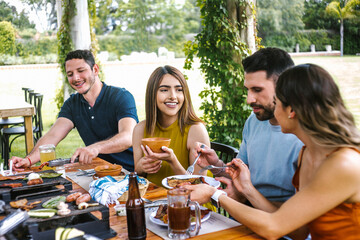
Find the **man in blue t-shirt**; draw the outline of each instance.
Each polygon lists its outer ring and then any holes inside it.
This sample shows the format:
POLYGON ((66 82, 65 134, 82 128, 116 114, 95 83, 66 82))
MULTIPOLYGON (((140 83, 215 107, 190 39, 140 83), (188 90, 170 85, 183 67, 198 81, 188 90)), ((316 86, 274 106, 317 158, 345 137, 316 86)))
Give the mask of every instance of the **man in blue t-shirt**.
MULTIPOLYGON (((281 132, 281 128, 274 116, 275 104, 275 88, 276 82, 280 74, 285 70, 294 65, 292 59, 285 51, 275 48, 264 48, 243 60, 243 64, 245 72, 245 80, 244 85, 248 91, 247 98, 247 103, 252 107, 253 112, 246 121, 243 131, 243 138, 237 158, 240 158, 249 168, 251 181, 257 192, 246 195, 246 190, 241 194, 232 186, 232 182, 224 171, 216 169, 212 171, 215 176, 221 176, 217 179, 228 185, 226 190, 228 195, 239 201, 245 201, 244 195, 254 207, 264 210, 263 205, 258 201, 260 194, 276 205, 280 205, 295 193, 295 189, 292 185, 292 178, 296 170, 298 153, 303 145, 301 141, 293 134, 285 134, 281 132)), ((218 159, 215 152, 207 147, 201 150, 199 146, 198 151, 203 153, 198 163, 202 168, 209 164, 220 166, 225 165, 222 161, 218 159)))
POLYGON ((92 53, 88 50, 76 50, 68 53, 64 63, 68 80, 70 85, 77 93, 70 96, 65 102, 60 111, 58 118, 51 128, 38 142, 30 154, 24 158, 14 157, 12 159, 16 170, 29 166, 40 160, 39 146, 47 144, 57 145, 75 126, 86 146, 77 149, 71 158, 72 163, 78 157, 80 163, 85 164, 91 163, 94 158, 99 157, 109 162, 119 164, 129 171, 133 171, 134 167, 132 148, 132 132, 138 120, 135 102, 132 94, 123 88, 109 86, 99 80, 99 68, 94 59, 92 53))

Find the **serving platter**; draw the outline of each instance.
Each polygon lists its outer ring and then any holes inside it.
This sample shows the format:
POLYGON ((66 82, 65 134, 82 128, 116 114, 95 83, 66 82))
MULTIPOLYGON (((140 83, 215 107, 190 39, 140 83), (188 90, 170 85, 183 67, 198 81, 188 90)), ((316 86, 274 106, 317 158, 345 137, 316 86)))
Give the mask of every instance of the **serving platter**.
POLYGON ((162 180, 162 185, 166 188, 171 189, 174 187, 170 187, 168 184, 168 180, 169 178, 184 179, 195 178, 199 177, 203 177, 206 183, 216 188, 219 188, 221 183, 213 178, 211 177, 200 175, 175 175, 167 177, 162 180))
MULTIPOLYGON (((8 203, 13 200, 17 200, 22 198, 33 199, 38 198, 42 196, 59 195, 71 190, 72 190, 72 182, 66 179, 61 176, 50 178, 43 178, 43 183, 35 185, 27 185, 27 178, 28 174, 24 174, 22 175, 16 175, 23 178, 12 180, 6 180, 0 181, 0 185, 7 184, 21 183, 22 185, 21 187, 17 187, 11 188, 12 187, 4 188, 0 188, 0 199, 8 203), (64 188, 57 188, 58 184, 64 186, 64 188)), ((57 173, 53 170, 45 170, 37 173, 41 174, 52 174, 57 173)))

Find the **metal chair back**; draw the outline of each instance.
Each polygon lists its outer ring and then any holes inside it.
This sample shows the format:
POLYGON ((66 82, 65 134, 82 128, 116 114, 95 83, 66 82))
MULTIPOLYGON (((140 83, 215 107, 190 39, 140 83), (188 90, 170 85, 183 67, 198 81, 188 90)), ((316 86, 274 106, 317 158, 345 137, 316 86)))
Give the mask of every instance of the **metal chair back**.
MULTIPOLYGON (((235 148, 231 146, 224 144, 216 142, 211 142, 211 147, 217 154, 221 160, 225 163, 229 163, 234 157, 235 159, 239 151, 235 148)), ((221 207, 219 208, 217 208, 217 212, 222 215, 228 217, 230 217, 229 213, 224 209, 221 207)), ((221 184, 223 188, 225 188, 224 184, 221 184)))
POLYGON ((224 163, 228 163, 229 162, 234 158, 236 157, 239 151, 235 148, 229 145, 224 144, 216 142, 211 142, 211 148, 215 150, 219 157, 224 163))

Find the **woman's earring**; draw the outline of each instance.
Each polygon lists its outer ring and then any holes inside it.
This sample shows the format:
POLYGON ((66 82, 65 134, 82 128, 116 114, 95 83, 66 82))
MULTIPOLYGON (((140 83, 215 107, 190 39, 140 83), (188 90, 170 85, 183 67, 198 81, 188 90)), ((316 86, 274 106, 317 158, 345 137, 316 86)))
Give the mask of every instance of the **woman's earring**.
POLYGON ((288 119, 292 119, 292 118, 289 114, 288 119))

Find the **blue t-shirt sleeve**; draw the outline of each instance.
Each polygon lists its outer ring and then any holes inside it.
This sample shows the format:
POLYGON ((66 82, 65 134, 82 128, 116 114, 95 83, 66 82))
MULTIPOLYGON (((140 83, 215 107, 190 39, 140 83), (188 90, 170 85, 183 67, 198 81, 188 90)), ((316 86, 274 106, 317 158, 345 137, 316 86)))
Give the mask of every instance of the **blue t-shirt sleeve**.
POLYGON ((240 158, 244 163, 248 165, 247 150, 247 143, 248 125, 248 121, 246 121, 243 129, 242 140, 237 158, 240 158))
POLYGON ((116 102, 118 102, 116 110, 116 115, 117 121, 118 121, 123 118, 130 117, 136 120, 137 123, 138 121, 136 106, 135 101, 133 95, 128 91, 126 90, 119 94, 118 95, 116 102))
POLYGON ((73 122, 74 122, 73 119, 72 110, 70 101, 72 100, 72 96, 68 98, 64 103, 60 110, 59 115, 58 113, 58 118, 61 117, 67 118, 68 119, 73 122))

